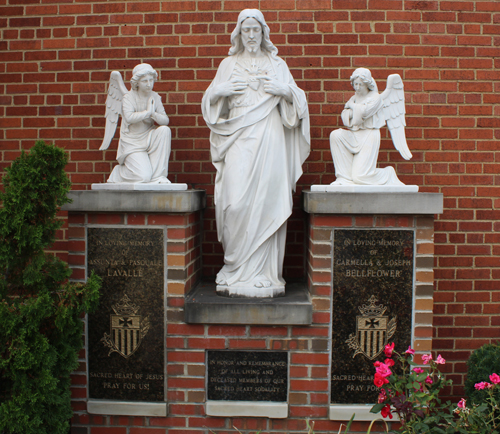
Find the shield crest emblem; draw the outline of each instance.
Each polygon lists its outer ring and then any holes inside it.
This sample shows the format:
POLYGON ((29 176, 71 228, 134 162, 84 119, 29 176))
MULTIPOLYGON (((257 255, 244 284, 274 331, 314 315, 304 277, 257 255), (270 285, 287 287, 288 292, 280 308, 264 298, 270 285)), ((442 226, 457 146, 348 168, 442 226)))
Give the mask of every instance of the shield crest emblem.
POLYGON ((110 334, 105 333, 101 341, 110 349, 108 356, 114 352, 119 353, 122 357, 127 358, 134 354, 139 347, 150 326, 148 318, 144 318, 138 314, 140 307, 132 303, 126 294, 117 304, 112 306, 115 313, 110 315, 110 334))
POLYGON ((388 316, 357 316, 357 333, 359 345, 362 353, 366 355, 370 359, 376 358, 383 350, 387 342, 387 324, 388 316))
POLYGON ((394 334, 396 330, 396 317, 389 320, 388 316, 384 315, 388 307, 381 305, 376 305, 377 300, 375 296, 371 296, 368 300, 369 304, 358 307, 361 314, 356 317, 356 334, 351 333, 349 338, 346 342, 350 348, 355 350, 353 358, 358 354, 362 354, 371 360, 375 359, 383 350, 388 341, 394 334))
POLYGON ((128 358, 135 352, 141 343, 140 329, 141 315, 135 315, 125 316, 123 315, 111 315, 111 333, 113 341, 119 352, 123 357, 128 358))

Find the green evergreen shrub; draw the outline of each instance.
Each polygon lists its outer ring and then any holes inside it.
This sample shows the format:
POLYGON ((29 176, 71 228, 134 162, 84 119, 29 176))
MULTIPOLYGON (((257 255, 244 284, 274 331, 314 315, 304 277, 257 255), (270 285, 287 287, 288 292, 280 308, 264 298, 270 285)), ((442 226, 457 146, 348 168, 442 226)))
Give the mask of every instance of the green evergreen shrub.
POLYGON ((100 278, 92 274, 85 285, 68 283, 71 272, 66 263, 45 251, 55 240, 56 231, 63 223, 55 217, 59 207, 70 201, 67 196, 71 184, 64 171, 68 156, 59 148, 39 140, 28 154, 24 153, 7 169, 3 180, 4 192, 0 192, 1 207, 0 212, 0 432, 12 434, 67 434, 72 413, 70 402, 70 374, 78 365, 78 353, 82 347, 82 315, 96 308, 99 296, 100 278))
MULTIPOLYGON (((465 384, 465 390, 466 394, 473 403, 478 404, 484 403, 488 395, 486 390, 476 390, 474 386, 476 384, 484 381, 489 382, 489 376, 494 373, 500 375, 500 345, 498 344, 487 344, 476 350, 472 353, 467 362, 467 378, 465 384)), ((500 392, 497 392, 495 397, 497 401, 500 401, 500 392)))

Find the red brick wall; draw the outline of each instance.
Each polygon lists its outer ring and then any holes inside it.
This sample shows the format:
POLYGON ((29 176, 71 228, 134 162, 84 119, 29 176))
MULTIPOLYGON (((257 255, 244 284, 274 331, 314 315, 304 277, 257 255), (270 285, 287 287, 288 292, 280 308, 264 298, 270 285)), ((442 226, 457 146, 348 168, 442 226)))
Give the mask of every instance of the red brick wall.
MULTIPOLYGON (((500 108, 500 2, 493 1, 326 0, 192 1, 0 0, 1 59, 0 66, 0 163, 3 167, 40 137, 66 149, 71 157, 68 169, 74 189, 88 189, 91 182, 103 182, 111 170, 117 145, 116 138, 108 151, 98 151, 104 131, 104 104, 110 71, 117 70, 130 79, 132 67, 141 62, 151 63, 161 74, 155 89, 162 95, 172 128, 171 180, 206 189, 208 194, 202 250, 205 276, 212 276, 222 263, 221 249, 216 240, 213 201, 214 169, 210 162, 208 132, 201 115, 200 101, 222 58, 228 54, 229 36, 238 13, 244 7, 261 8, 271 28, 271 36, 298 83, 308 95, 311 117, 312 151, 297 189, 334 180, 328 140, 329 133, 340 125, 339 113, 352 92, 348 79, 355 67, 370 67, 382 90, 388 73, 400 73, 406 86, 407 134, 414 158, 406 163, 384 138, 379 163, 394 165, 405 183, 419 184, 421 191, 445 193, 445 211, 435 223, 436 256, 434 321, 435 329, 434 349, 451 361, 456 383, 463 381, 464 363, 472 349, 500 337, 500 269, 498 177, 499 168, 500 108)), ((290 222, 286 274, 289 279, 305 276, 304 218, 295 195, 296 211, 290 222)))

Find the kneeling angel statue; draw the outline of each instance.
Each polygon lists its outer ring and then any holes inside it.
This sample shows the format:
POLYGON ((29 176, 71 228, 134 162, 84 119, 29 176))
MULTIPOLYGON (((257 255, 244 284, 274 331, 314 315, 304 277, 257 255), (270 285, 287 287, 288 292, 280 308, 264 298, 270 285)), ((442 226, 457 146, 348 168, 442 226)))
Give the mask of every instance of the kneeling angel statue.
POLYGON ((165 111, 160 97, 153 89, 154 84, 158 77, 157 72, 148 64, 144 63, 136 66, 133 70, 133 76, 131 80, 131 90, 128 92, 120 73, 116 71, 111 72, 106 103, 106 118, 105 135, 100 150, 107 150, 116 132, 118 119, 121 114, 122 118, 117 156, 118 163, 109 176, 108 183, 138 183, 171 184, 167 178, 168 172, 168 163, 171 150, 171 132, 168 126, 169 119, 165 111))
POLYGON ((343 123, 348 129, 338 129, 333 131, 330 136, 330 146, 335 169, 336 180, 330 185, 389 185, 393 186, 404 185, 398 178, 393 167, 377 168, 377 160, 381 141, 380 128, 387 124, 395 147, 404 159, 408 160, 413 158, 406 141, 405 130, 405 102, 402 78, 397 74, 388 76, 386 90, 379 95, 376 83, 368 69, 364 68, 357 68, 349 79, 356 93, 346 104, 341 116, 343 123))

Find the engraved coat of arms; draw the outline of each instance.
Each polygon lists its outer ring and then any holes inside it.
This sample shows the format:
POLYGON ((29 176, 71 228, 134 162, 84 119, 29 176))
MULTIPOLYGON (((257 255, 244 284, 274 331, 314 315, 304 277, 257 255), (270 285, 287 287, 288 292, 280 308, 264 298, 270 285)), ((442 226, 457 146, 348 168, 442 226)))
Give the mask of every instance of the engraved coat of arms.
POLYGON ((363 305, 358 308, 361 314, 356 317, 356 333, 351 333, 346 341, 350 349, 355 350, 353 358, 359 354, 364 354, 368 359, 373 360, 382 352, 389 339, 395 334, 397 324, 395 316, 389 320, 389 317, 385 315, 387 308, 381 304, 377 306, 376 303, 378 300, 373 294, 368 301, 369 305, 363 305))
POLYGON ((144 337, 147 333, 150 327, 149 317, 144 318, 138 314, 140 307, 132 303, 128 296, 125 293, 122 299, 116 305, 112 305, 112 308, 115 313, 110 315, 110 319, 111 327, 110 334, 104 333, 104 337, 100 339, 109 350, 108 356, 114 352, 119 353, 122 357, 127 358, 134 354, 139 347, 144 337))

